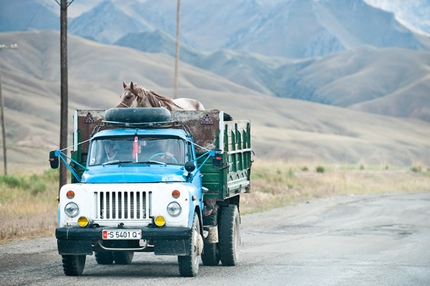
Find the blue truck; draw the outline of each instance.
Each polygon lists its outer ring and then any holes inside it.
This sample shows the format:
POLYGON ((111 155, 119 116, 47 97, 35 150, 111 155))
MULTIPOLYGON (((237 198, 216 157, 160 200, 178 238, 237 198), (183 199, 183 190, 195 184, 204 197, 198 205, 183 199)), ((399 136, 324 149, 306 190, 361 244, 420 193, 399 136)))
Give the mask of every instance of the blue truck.
POLYGON ((135 252, 152 252, 156 255, 173 255, 178 257, 179 274, 184 277, 193 277, 198 274, 200 261, 205 265, 215 265, 234 266, 238 261, 238 248, 240 244, 240 195, 251 191, 250 177, 253 154, 251 146, 251 124, 249 120, 234 120, 219 110, 191 111, 169 111, 164 108, 113 108, 106 110, 76 110, 74 116, 73 150, 69 156, 64 152, 57 150, 50 152, 49 160, 52 168, 57 168, 60 162, 66 164, 72 174, 72 182, 62 186, 59 193, 57 239, 58 251, 62 258, 64 273, 69 276, 77 276, 82 274, 85 266, 86 256, 94 254, 98 264, 131 264, 135 252))

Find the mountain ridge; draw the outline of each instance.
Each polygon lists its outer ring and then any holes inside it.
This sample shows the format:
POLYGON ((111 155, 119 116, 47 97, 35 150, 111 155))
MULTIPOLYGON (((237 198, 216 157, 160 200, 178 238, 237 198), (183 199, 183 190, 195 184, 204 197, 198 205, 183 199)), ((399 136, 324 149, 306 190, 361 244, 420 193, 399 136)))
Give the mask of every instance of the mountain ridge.
MULTIPOLYGON (((418 120, 377 115, 299 100, 274 97, 262 94, 229 81, 222 77, 183 63, 180 72, 179 96, 198 99, 209 109, 214 108, 228 112, 236 119, 250 119, 252 123, 252 147, 256 154, 256 160, 280 160, 302 163, 314 163, 384 165, 404 166, 419 162, 430 165, 430 143, 427 135, 430 129, 430 123, 418 120)), ((58 45, 59 33, 52 31, 35 31, 22 34, 20 51, 7 51, 3 54, 2 87, 5 102, 9 159, 15 163, 47 165, 47 155, 50 148, 58 148, 60 91, 59 66, 52 66, 51 61, 60 62, 59 49, 46 49, 58 45)), ((71 132, 73 109, 105 109, 115 106, 122 91, 122 81, 134 81, 167 96, 172 94, 174 58, 161 54, 145 53, 130 48, 100 44, 74 36, 69 37, 69 132, 71 132)), ((1 33, 0 40, 5 41, 15 38, 18 33, 1 33)))

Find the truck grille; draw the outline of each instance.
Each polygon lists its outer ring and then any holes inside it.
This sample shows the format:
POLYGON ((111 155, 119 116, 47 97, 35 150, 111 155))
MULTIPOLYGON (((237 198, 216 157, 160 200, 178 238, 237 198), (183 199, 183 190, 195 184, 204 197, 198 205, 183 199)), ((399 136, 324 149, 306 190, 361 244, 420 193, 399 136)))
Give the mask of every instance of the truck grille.
POLYGON ((150 204, 149 201, 151 194, 143 191, 101 191, 95 193, 97 203, 96 218, 102 220, 120 219, 125 220, 144 219, 148 218, 150 212, 149 209, 150 204))

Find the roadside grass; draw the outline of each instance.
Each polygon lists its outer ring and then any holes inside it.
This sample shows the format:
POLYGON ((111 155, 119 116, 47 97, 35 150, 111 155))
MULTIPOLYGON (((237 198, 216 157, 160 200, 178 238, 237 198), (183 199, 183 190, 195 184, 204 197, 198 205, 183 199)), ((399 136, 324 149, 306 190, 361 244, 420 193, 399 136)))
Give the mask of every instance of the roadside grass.
POLYGON ((346 165, 302 164, 291 164, 280 162, 255 162, 252 168, 251 183, 251 193, 243 195, 241 199, 241 214, 258 212, 285 206, 289 204, 334 196, 355 195, 377 193, 410 192, 419 192, 430 191, 430 169, 422 167, 418 168, 416 163, 410 168, 391 167, 387 165, 375 166, 365 166, 361 164, 356 166, 346 165))
MULTIPOLYGON (((419 164, 415 164, 409 168, 396 168, 387 166, 341 165, 295 163, 256 161, 252 168, 252 184, 251 193, 241 196, 241 214, 248 214, 285 206, 290 204, 334 196, 354 195, 376 193, 413 192, 430 191, 430 169, 419 164)), ((47 170, 40 174, 0 176, 0 244, 16 240, 54 235, 57 221, 58 170, 47 170)))
POLYGON ((57 204, 56 199, 58 191, 58 170, 46 170, 43 174, 21 175, 14 175, 0 176, 0 219, 1 223, 0 232, 0 244, 10 241, 19 239, 30 238, 53 235, 56 224, 56 214, 57 204))

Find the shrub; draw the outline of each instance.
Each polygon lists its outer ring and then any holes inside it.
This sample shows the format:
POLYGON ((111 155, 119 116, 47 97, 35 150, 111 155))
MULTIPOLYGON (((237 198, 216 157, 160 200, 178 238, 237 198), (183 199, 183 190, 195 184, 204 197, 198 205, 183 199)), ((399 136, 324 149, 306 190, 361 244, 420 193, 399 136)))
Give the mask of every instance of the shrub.
POLYGON ((420 170, 422 170, 420 166, 412 166, 411 169, 412 172, 416 172, 417 173, 422 171, 420 170))
POLYGON ((26 178, 15 176, 5 175, 7 176, 4 176, 0 177, 0 183, 3 183, 7 185, 8 187, 13 188, 21 188, 25 189, 29 187, 29 185, 25 179, 26 178))
POLYGON ((412 172, 416 172, 417 173, 422 171, 422 167, 420 163, 415 163, 411 168, 411 170, 412 172))
POLYGON ((317 166, 316 168, 316 172, 319 173, 324 173, 325 170, 323 166, 317 166))

